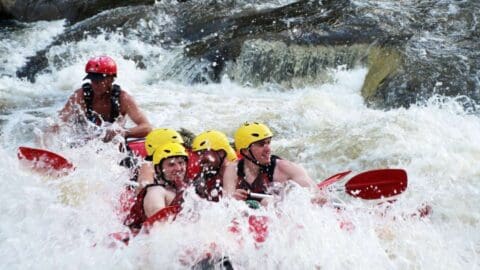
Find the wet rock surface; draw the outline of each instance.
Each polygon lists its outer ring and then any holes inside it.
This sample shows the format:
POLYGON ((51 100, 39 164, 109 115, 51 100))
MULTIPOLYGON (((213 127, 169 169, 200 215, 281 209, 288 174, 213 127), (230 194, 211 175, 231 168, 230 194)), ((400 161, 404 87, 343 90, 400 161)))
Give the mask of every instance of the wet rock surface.
MULTIPOLYGON (((425 100, 436 94, 451 96, 465 95, 474 100, 479 100, 480 41, 479 27, 474 18, 480 17, 478 4, 467 2, 457 3, 455 12, 448 4, 438 4, 433 11, 429 4, 413 2, 406 2, 402 9, 377 9, 375 0, 366 4, 342 0, 338 1, 299 1, 282 7, 260 10, 239 7, 234 1, 188 1, 184 3, 163 3, 109 10, 68 27, 52 44, 29 59, 24 68, 18 71, 18 76, 33 80, 38 73, 47 71, 48 62, 53 60, 58 67, 68 63, 69 54, 47 59, 46 55, 52 47, 69 42, 75 42, 104 31, 120 31, 127 37, 133 35, 147 43, 166 48, 183 49, 183 54, 176 59, 166 77, 184 77, 190 83, 219 82, 225 73, 232 79, 245 84, 277 83, 287 88, 306 84, 324 82, 327 68, 368 66, 369 70, 362 91, 366 103, 377 108, 407 107, 413 103, 425 100), (159 30, 144 25, 155 24, 155 18, 160 15, 171 16, 171 23, 159 30)), ((142 55, 124 55, 129 59, 134 59, 139 68, 148 65, 142 55)))
POLYGON ((74 23, 90 17, 103 11, 123 6, 154 4, 155 0, 124 0, 120 1, 102 0, 16 0, 2 0, 0 3, 0 19, 15 19, 20 21, 29 22, 44 20, 52 20, 65 19, 72 23, 74 23))

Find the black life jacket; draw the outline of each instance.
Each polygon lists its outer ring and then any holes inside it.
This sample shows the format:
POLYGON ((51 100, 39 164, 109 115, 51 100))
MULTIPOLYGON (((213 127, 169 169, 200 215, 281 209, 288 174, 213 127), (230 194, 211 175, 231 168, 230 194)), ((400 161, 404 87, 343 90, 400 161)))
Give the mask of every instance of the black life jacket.
POLYGON ((255 179, 250 185, 245 178, 245 170, 244 172, 245 160, 243 159, 239 160, 237 166, 237 171, 238 181, 237 188, 247 190, 251 192, 258 193, 266 194, 268 188, 273 181, 273 176, 276 165, 277 159, 282 159, 277 156, 272 155, 270 160, 270 164, 266 166, 261 166, 259 175, 255 179))
POLYGON ((110 98, 111 104, 110 119, 102 119, 100 115, 93 110, 93 99, 94 93, 90 83, 84 83, 82 87, 84 95, 84 100, 86 107, 86 118, 90 121, 97 125, 101 125, 102 121, 106 121, 112 123, 116 120, 120 113, 120 100, 121 86, 114 84, 112 88, 112 92, 110 98))

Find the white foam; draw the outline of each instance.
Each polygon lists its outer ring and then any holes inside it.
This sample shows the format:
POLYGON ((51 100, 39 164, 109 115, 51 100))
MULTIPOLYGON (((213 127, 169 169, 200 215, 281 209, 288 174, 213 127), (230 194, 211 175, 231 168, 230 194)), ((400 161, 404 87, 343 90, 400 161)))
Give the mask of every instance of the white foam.
POLYGON ((479 267, 480 171, 478 164, 480 149, 480 123, 477 116, 466 113, 456 99, 432 100, 424 106, 382 111, 367 108, 361 98, 360 91, 366 72, 364 68, 332 71, 334 82, 286 91, 269 86, 259 89, 239 85, 226 79, 221 84, 193 85, 156 79, 158 70, 166 68, 160 60, 172 57, 166 51, 133 41, 121 44, 108 42, 102 35, 97 38, 58 47, 57 53, 75 49, 79 57, 67 66, 39 76, 36 85, 6 77, 0 78, 3 87, 0 93, 13 104, 27 104, 28 109, 19 109, 5 116, 0 153, 3 158, 0 164, 1 188, 0 263, 1 269, 50 268, 81 269, 152 269, 160 267, 172 269, 186 268, 199 261, 207 250, 230 257, 235 269, 265 268, 269 269, 474 269, 479 267), (70 149, 61 143, 68 139, 60 137, 52 149, 72 161, 77 168, 72 174, 60 179, 46 179, 21 167, 16 158, 16 148, 20 145, 34 145, 34 136, 29 131, 48 117, 54 117, 70 93, 81 84, 84 64, 93 51, 114 56, 120 67, 118 82, 132 93, 155 127, 187 128, 196 133, 212 128, 224 130, 230 138, 238 126, 245 121, 263 121, 274 131, 273 151, 303 165, 312 177, 318 181, 340 171, 348 170, 360 171, 387 167, 404 168, 408 172, 409 186, 385 214, 381 215, 382 206, 333 192, 330 196, 346 207, 342 214, 329 207, 322 208, 310 204, 306 191, 294 189, 275 210, 256 212, 270 218, 269 235, 263 244, 257 246, 248 232, 248 226, 242 212, 251 211, 237 201, 207 206, 205 202, 188 201, 187 209, 195 210, 199 215, 194 223, 188 215, 154 230, 150 236, 141 236, 131 241, 128 247, 113 249, 105 245, 108 233, 125 229, 114 212, 116 202, 129 176, 125 169, 116 165, 121 158, 115 146, 93 141, 80 148, 70 149), (145 55, 158 54, 156 60, 150 59, 146 69, 138 69, 132 61, 121 58, 123 52, 133 50, 146 51, 145 55), (424 202, 431 206, 434 212, 426 218, 411 217, 424 202), (235 216, 240 221, 241 235, 232 234, 227 230, 235 216), (351 221, 355 227, 352 231, 341 229, 338 219, 351 221), (43 105, 36 105, 39 99, 47 102, 43 105))

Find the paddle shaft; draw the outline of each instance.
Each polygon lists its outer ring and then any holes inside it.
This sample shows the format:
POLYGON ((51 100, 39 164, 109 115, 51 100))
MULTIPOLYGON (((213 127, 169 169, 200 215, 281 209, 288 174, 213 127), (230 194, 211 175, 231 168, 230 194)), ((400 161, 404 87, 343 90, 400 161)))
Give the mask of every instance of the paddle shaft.
POLYGON ((250 191, 249 195, 251 198, 258 199, 269 199, 273 198, 273 195, 264 194, 251 192, 250 191))

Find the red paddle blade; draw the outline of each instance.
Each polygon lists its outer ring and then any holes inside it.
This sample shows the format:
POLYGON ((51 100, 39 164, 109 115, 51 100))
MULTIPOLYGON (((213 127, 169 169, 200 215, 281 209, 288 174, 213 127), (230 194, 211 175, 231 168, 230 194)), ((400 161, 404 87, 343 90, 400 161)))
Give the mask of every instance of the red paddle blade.
POLYGON ((180 212, 181 208, 178 204, 173 206, 168 206, 164 208, 161 209, 153 215, 148 218, 143 224, 143 226, 149 227, 153 225, 156 221, 162 222, 166 221, 171 216, 175 216, 180 212))
POLYGON ((347 193, 355 197, 369 200, 382 198, 397 195, 406 190, 408 181, 406 172, 402 169, 382 169, 378 170, 373 170, 358 174, 348 181, 345 186, 347 193))
POLYGON ((25 160, 33 162, 32 165, 33 168, 40 171, 51 170, 61 171, 62 170, 69 170, 73 168, 73 164, 71 163, 63 157, 55 153, 46 150, 27 147, 19 147, 17 155, 20 160, 25 160))
POLYGON ((322 189, 342 179, 352 171, 349 171, 351 170, 339 173, 338 173, 324 180, 318 184, 317 183, 317 188, 322 189))

